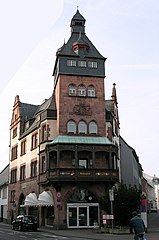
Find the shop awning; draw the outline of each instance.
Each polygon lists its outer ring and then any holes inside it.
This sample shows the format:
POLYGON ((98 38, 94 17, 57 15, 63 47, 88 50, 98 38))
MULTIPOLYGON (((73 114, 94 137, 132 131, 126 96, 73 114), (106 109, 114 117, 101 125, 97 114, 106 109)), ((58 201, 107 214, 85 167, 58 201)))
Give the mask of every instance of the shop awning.
POLYGON ((24 206, 37 206, 38 204, 37 195, 34 193, 29 193, 26 197, 25 199, 24 206))
POLYGON ((39 193, 38 201, 38 205, 41 206, 54 206, 53 198, 52 197, 52 193, 49 191, 43 191, 40 195, 39 193))

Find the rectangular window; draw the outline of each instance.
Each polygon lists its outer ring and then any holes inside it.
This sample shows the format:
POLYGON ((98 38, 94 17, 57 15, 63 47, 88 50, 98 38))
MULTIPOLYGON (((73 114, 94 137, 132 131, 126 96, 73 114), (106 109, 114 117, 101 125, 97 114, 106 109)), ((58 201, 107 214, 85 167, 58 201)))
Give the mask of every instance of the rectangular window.
POLYGON ((88 89, 88 96, 91 97, 95 97, 95 90, 93 89, 88 89))
POLYGON ((13 129, 13 137, 14 139, 17 135, 17 127, 13 129))
POLYGON ((85 168, 83 169, 87 168, 87 160, 79 160, 79 168, 83 168, 81 169, 85 168))
POLYGON ((42 128, 42 142, 46 141, 47 139, 47 129, 46 125, 43 125, 42 128))
POLYGON ((15 200, 15 190, 12 190, 11 193, 11 202, 14 202, 15 200))
POLYGON ((26 153, 26 140, 25 140, 21 142, 21 155, 27 154, 26 153))
POLYGON ((76 66, 76 61, 74 60, 69 59, 71 60, 67 60, 67 66, 76 66))
POLYGON ((89 61, 88 63, 88 67, 91 68, 97 68, 97 62, 93 61, 89 61))
POLYGON ((86 61, 78 61, 78 66, 81 67, 86 67, 86 61))
POLYGON ((18 145, 17 145, 13 147, 12 146, 11 153, 11 160, 13 160, 17 159, 18 155, 18 145))
POLYGON ((37 148, 38 144, 38 137, 37 139, 38 134, 37 133, 33 135, 32 135, 31 148, 32 149, 33 149, 37 148))
POLYGON ((33 177, 37 176, 37 161, 33 161, 32 163, 31 161, 31 177, 33 177))
POLYGON ((44 173, 46 169, 46 165, 45 156, 42 156, 41 163, 41 173, 44 173))
POLYGON ((76 89, 69 89, 69 95, 72 96, 76 96, 76 89))
POLYGON ((3 187, 2 194, 2 199, 7 199, 7 187, 5 187, 4 189, 3 187))
POLYGON ((17 179, 17 169, 13 169, 15 170, 11 170, 11 177, 10 182, 12 183, 16 183, 17 179))
POLYGON ((20 181, 25 180, 25 165, 24 165, 20 167, 20 181))

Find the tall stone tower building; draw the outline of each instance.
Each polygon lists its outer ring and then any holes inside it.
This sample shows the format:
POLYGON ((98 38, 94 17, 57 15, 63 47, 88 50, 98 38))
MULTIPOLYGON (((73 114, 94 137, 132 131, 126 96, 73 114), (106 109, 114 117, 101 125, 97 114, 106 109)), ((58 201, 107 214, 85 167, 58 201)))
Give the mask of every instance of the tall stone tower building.
POLYGON ((116 92, 114 84, 112 95, 112 99, 108 101, 105 100, 104 82, 105 74, 105 59, 98 51, 86 35, 85 30, 85 20, 78 10, 71 20, 71 35, 68 41, 60 48, 56 51, 56 59, 53 72, 54 80, 54 87, 52 96, 44 101, 41 105, 37 106, 30 104, 21 103, 19 97, 16 95, 13 111, 13 115, 11 125, 11 145, 9 197, 9 215, 10 220, 15 214, 24 213, 34 214, 38 216, 39 225, 52 225, 56 228, 92 228, 95 221, 99 223, 102 218, 102 212, 100 206, 100 200, 113 185, 119 181, 119 167, 118 163, 119 159, 118 150, 119 126, 116 92))

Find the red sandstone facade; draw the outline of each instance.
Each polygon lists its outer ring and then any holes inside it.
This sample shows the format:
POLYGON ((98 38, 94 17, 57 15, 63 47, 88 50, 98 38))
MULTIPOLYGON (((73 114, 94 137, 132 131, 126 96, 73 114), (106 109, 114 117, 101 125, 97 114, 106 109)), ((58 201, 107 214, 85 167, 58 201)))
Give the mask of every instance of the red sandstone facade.
POLYGON ((102 218, 102 210, 100 206, 100 200, 105 194, 115 183, 120 181, 119 176, 119 156, 118 152, 119 128, 119 124, 116 94, 114 84, 111 101, 105 101, 104 87, 105 69, 104 63, 105 59, 96 49, 85 34, 85 20, 78 10, 72 19, 71 24, 72 31, 71 36, 67 43, 57 51, 57 56, 54 69, 55 88, 51 97, 38 106, 30 104, 21 103, 17 95, 15 99, 11 124, 10 163, 9 204, 8 218, 11 221, 17 214, 26 213, 37 215, 39 225, 51 225, 56 228, 92 228, 95 221, 100 223, 102 218), (112 117, 107 118, 108 115, 112 117))

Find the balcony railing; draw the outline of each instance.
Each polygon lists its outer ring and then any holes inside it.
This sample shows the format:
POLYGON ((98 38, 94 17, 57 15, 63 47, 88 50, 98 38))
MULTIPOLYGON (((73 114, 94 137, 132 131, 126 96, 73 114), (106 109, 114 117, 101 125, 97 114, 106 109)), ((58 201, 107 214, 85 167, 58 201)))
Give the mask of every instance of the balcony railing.
POLYGON ((118 181, 119 177, 119 172, 118 170, 102 169, 85 169, 61 168, 57 168, 55 169, 51 169, 47 170, 48 174, 48 180, 53 181, 118 181))

